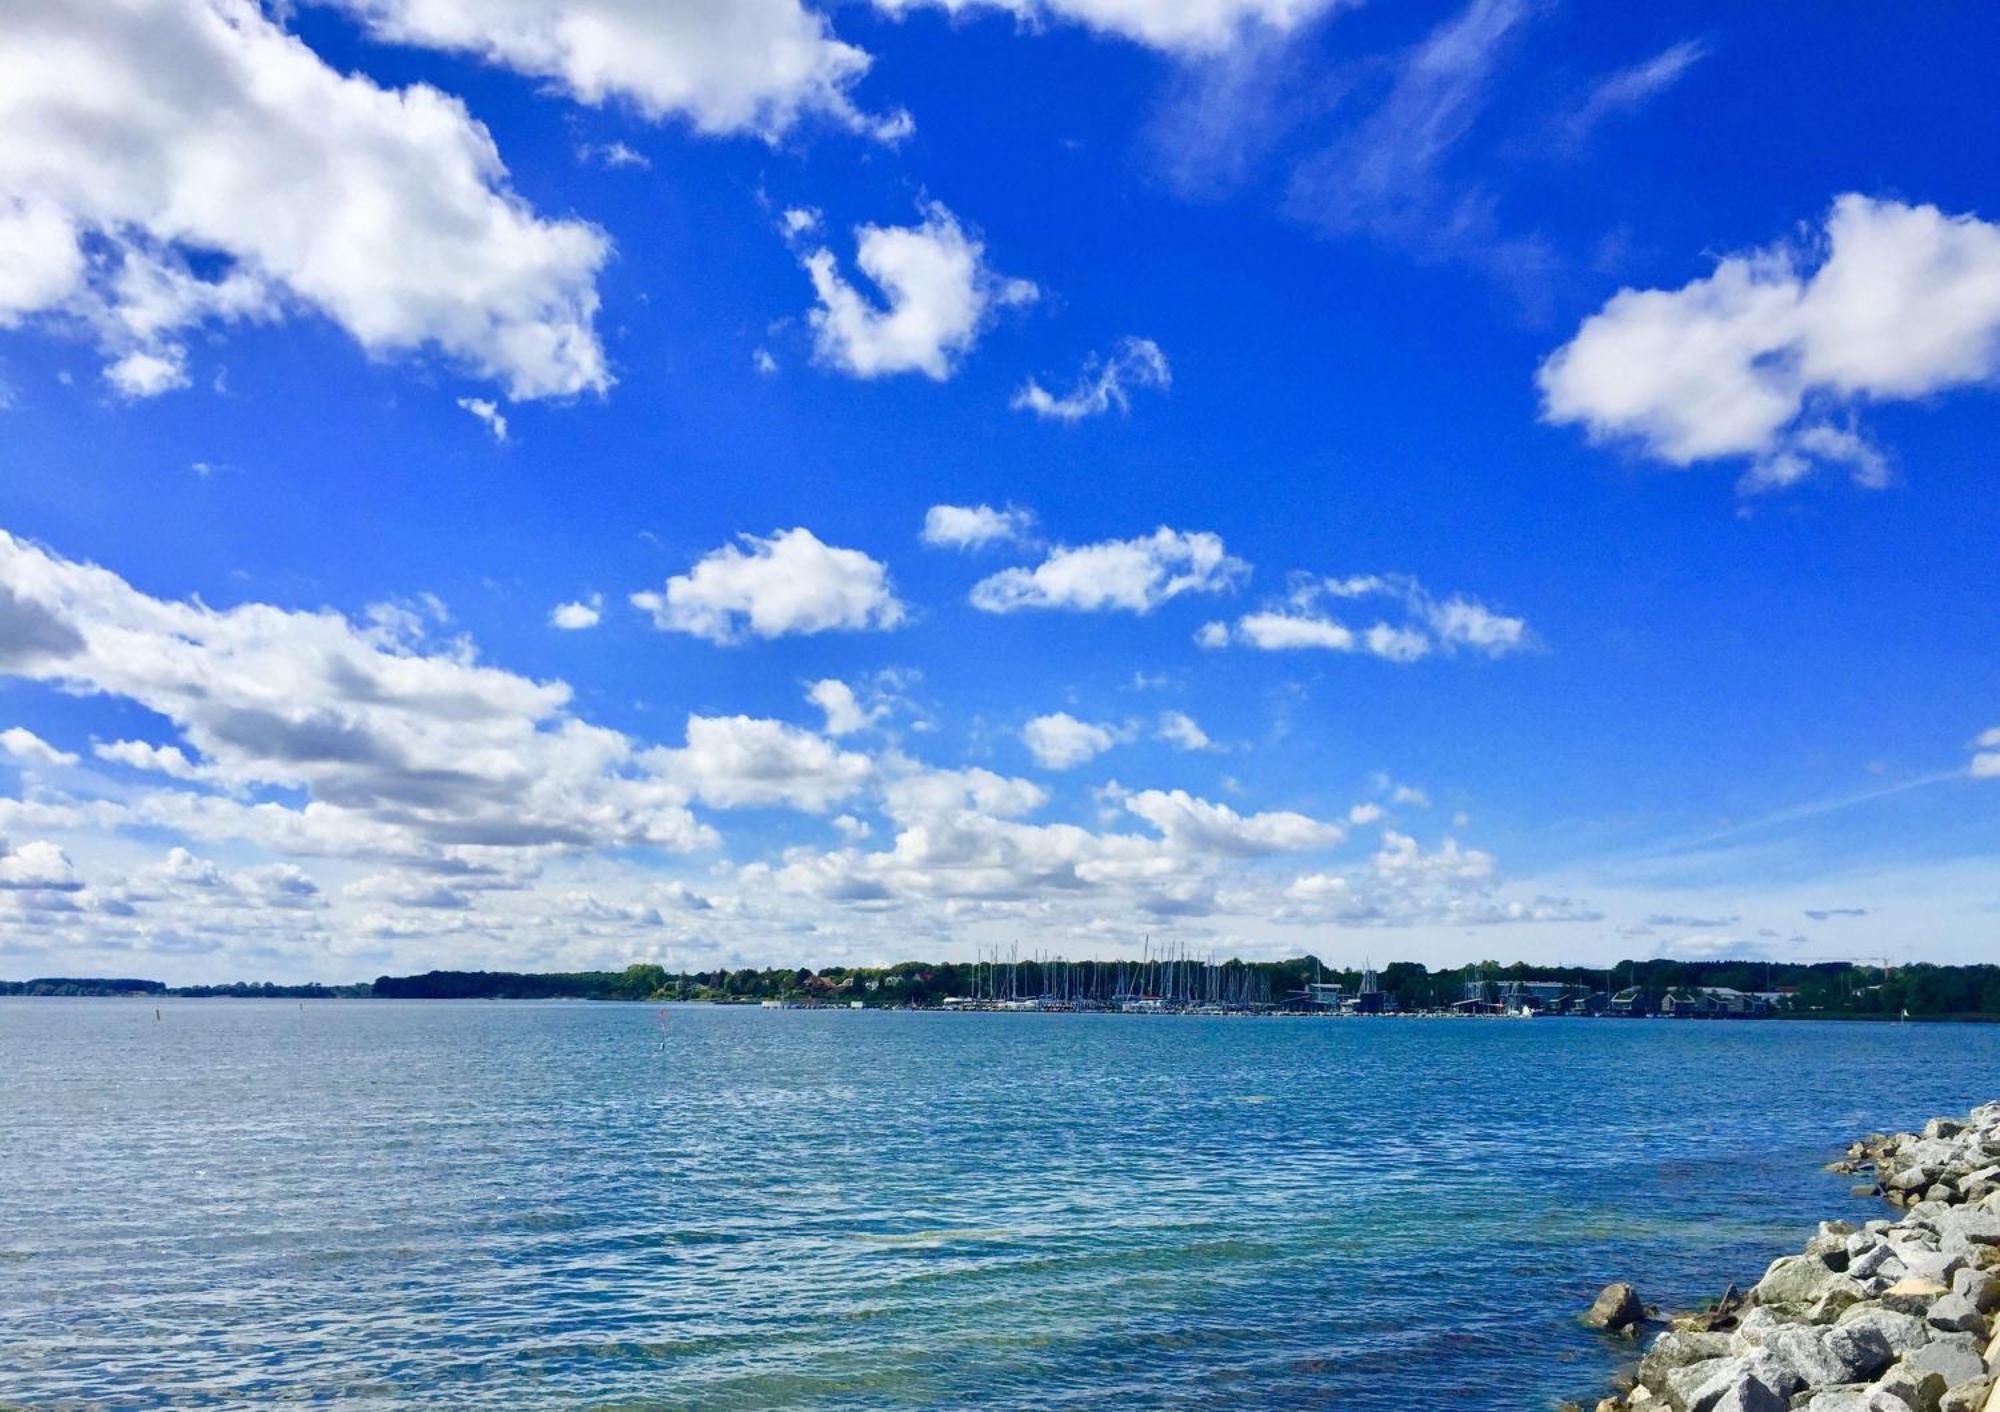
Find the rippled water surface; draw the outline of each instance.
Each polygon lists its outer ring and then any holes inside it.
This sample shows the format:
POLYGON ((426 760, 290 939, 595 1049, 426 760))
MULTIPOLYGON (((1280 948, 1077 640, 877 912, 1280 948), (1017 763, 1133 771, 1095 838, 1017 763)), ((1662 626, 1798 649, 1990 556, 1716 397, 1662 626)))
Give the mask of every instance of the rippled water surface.
POLYGON ((1870 1212, 1820 1167, 1852 1135, 1968 1107, 2000 1092, 2000 1030, 1922 1026, 964 1016, 546 1003, 250 1002, 150 1002, 0 999, 0 1404, 202 1405, 907 1407, 961 1404, 1530 1408, 1601 1387, 1620 1351, 1573 1322, 1600 1283, 1622 1275, 1658 1303, 1684 1302, 1754 1274, 1826 1216, 1870 1212))

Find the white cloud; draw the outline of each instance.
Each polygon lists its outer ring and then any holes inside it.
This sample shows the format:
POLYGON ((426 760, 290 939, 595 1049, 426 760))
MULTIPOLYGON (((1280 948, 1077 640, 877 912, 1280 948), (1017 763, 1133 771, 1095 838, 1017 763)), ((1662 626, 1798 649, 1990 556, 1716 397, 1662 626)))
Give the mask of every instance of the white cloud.
POLYGON ((1172 380, 1167 360, 1157 344, 1148 339, 1126 337, 1108 359, 1090 358, 1070 392, 1060 397, 1050 393, 1032 378, 1017 392, 1010 405, 1017 410, 1028 410, 1043 418, 1071 422, 1106 413, 1115 406, 1121 413, 1130 412, 1129 389, 1142 388, 1166 389, 1172 380))
POLYGON ((1887 479, 1885 460, 1859 434, 1830 425, 1828 414, 1874 401, 1914 399, 2000 377, 2000 226, 1963 215, 1851 194, 1836 199, 1812 254, 1781 245, 1723 259, 1712 274, 1675 290, 1623 290, 1581 325, 1574 339, 1544 362, 1538 374, 1546 421, 1583 425, 1594 439, 1628 439, 1652 457, 1680 466, 1724 458, 1748 458, 1745 489, 1768 489, 1797 482, 1822 464, 1845 465, 1858 483, 1875 487, 1887 479))
POLYGON ((1232 588, 1250 573, 1248 564, 1227 554, 1220 536, 1205 532, 1182 533, 1162 526, 1150 536, 1054 549, 1034 569, 1010 568, 977 583, 970 594, 973 605, 987 612, 1004 613, 1030 607, 1087 611, 1124 610, 1142 614, 1185 592, 1221 592, 1232 588))
POLYGON ((1670 88, 1709 53, 1706 45, 1697 40, 1682 40, 1644 61, 1611 73, 1597 83, 1583 103, 1564 120, 1557 138, 1562 145, 1573 149, 1581 146, 1595 129, 1608 120, 1633 113, 1670 88))
POLYGON ((311 310, 330 319, 375 356, 432 349, 522 399, 603 390, 611 382, 593 323, 598 301, 594 278, 610 251, 603 233, 578 220, 543 220, 513 191, 489 133, 454 99, 421 84, 397 91, 332 69, 247 0, 124 0, 116 5, 29 5, 0 27, 0 255, 0 326, 38 315, 89 331, 106 355, 115 387, 137 397, 186 384, 184 337, 195 327, 311 310), (196 272, 194 251, 222 259, 220 271, 196 272))
POLYGON ((864 708, 849 685, 837 679, 828 678, 813 682, 808 689, 807 698, 824 712, 826 734, 836 737, 855 733, 871 727, 885 712, 886 708, 880 705, 864 708))
POLYGON ((165 346, 158 351, 134 350, 111 362, 104 368, 104 377, 122 397, 132 400, 140 400, 156 396, 188 386, 190 381, 185 368, 185 351, 177 346, 165 346))
POLYGON ((1065 770, 1086 762, 1116 744, 1118 737, 1113 731, 1101 725, 1082 721, 1062 711, 1033 718, 1023 729, 1022 738, 1038 763, 1048 769, 1065 770))
POLYGON ((1214 909, 1220 868, 1233 860, 1327 846, 1338 840, 1340 828, 1291 813, 1245 815, 1180 792, 1147 791, 1128 795, 1112 786, 1106 792, 1158 835, 1092 831, 1069 824, 1036 824, 1022 820, 1045 803, 1045 794, 1030 782, 971 770, 916 770, 885 788, 885 810, 899 827, 891 847, 871 852, 846 847, 826 854, 794 849, 777 868, 753 865, 741 871, 741 885, 874 909, 929 899, 959 905, 981 901, 1019 901, 1043 916, 1066 900, 1115 896, 1142 914, 1186 916, 1214 909))
POLYGON ((239 792, 269 787, 306 793, 304 807, 177 792, 143 796, 130 807, 155 826, 281 841, 293 851, 393 852, 437 859, 455 848, 646 844, 681 850, 714 842, 685 809, 686 789, 634 768, 634 749, 625 736, 571 717, 567 685, 538 682, 477 663, 464 643, 425 652, 415 622, 387 612, 365 627, 331 611, 303 612, 252 603, 228 609, 152 598, 105 570, 68 561, 0 532, 0 673, 136 702, 170 721, 196 756, 128 741, 98 748, 99 757, 182 777, 198 776, 239 792))
MULTIPOLYGON (((1503 85, 1509 58, 1549 7, 1534 0, 1468 0, 1420 40, 1385 65, 1390 81, 1380 101, 1368 109, 1363 87, 1343 104, 1350 112, 1332 141, 1294 166, 1285 199, 1289 213, 1330 235, 1371 237, 1423 260, 1464 262, 1496 276, 1530 307, 1544 301, 1558 257, 1548 243, 1535 235, 1511 235, 1502 228, 1493 183, 1505 170, 1486 153, 1465 150, 1492 124, 1484 121, 1503 85)), ((1196 148, 1213 147, 1215 139, 1206 137, 1196 148)), ((1302 104, 1299 119, 1312 111, 1302 104)), ((1304 71, 1292 83, 1308 81, 1304 71)))
POLYGON ((603 600, 602 595, 593 593, 588 599, 561 603, 551 611, 549 622, 555 628, 568 631, 579 631, 596 627, 601 621, 603 600))
POLYGON ((1355 804, 1348 812, 1348 821, 1355 826, 1365 826, 1379 821, 1384 815, 1384 811, 1380 805, 1370 802, 1355 804))
MULTIPOLYGON (((1496 657, 1527 649, 1533 641, 1524 620, 1499 613, 1464 594, 1438 601, 1414 579, 1401 575, 1370 575, 1341 578, 1298 576, 1283 603, 1242 616, 1234 627, 1233 640, 1266 651, 1322 650, 1367 653, 1395 663, 1412 663, 1436 651, 1469 650, 1496 657), (1408 616, 1401 624, 1381 621, 1359 630, 1331 615, 1327 600, 1357 601, 1382 597, 1397 603, 1408 616)), ((1203 646, 1220 647, 1232 640, 1227 624, 1206 625, 1197 639, 1203 646)))
POLYGON ((44 840, 32 841, 15 850, 0 839, 0 891, 76 892, 82 886, 67 855, 54 843, 44 840))
POLYGON ((1267 651, 1313 648, 1345 652, 1354 650, 1356 636, 1347 627, 1331 620, 1287 612, 1272 611, 1249 614, 1239 619, 1236 626, 1237 640, 1267 651))
POLYGON ((893 141, 910 130, 907 115, 872 118, 857 110, 848 92, 872 63, 867 53, 836 38, 825 16, 797 0, 429 0, 331 0, 363 18, 377 37, 394 42, 474 54, 488 62, 559 83, 577 100, 593 105, 621 99, 652 120, 681 117, 708 133, 748 132, 776 139, 809 113, 823 116, 851 129, 893 141))
POLYGON ((661 777, 682 782, 691 795, 717 808, 788 806, 820 814, 853 795, 867 780, 873 767, 867 756, 841 750, 821 736, 781 722, 740 716, 724 717, 688 717, 685 748, 657 748, 644 754, 641 762, 661 777))
POLYGON ((43 766, 66 766, 76 764, 79 758, 76 754, 59 750, 26 728, 16 726, 0 731, 0 748, 16 759, 29 764, 43 766))
POLYGON ((162 746, 135 740, 122 740, 93 745, 93 753, 97 758, 138 770, 163 774, 173 778, 194 781, 208 777, 208 773, 189 759, 179 747, 170 744, 162 746))
POLYGON ((927 509, 920 537, 927 546, 969 549, 990 544, 1025 540, 1033 529, 1034 517, 1030 511, 1010 506, 1004 509, 995 509, 988 505, 965 506, 938 504, 927 509))
POLYGON ((1969 767, 1972 778, 2000 778, 2000 727, 1996 727, 1983 733, 1974 741, 1975 751, 1969 767))
POLYGON ((343 889, 349 899, 403 908, 457 911, 469 909, 473 904, 470 894, 435 878, 405 873, 385 873, 366 876, 343 889))
POLYGON ((508 420, 494 400, 474 397, 459 397, 457 405, 484 424, 496 442, 505 443, 508 439, 508 420))
POLYGON ((996 276, 986 264, 983 245, 965 233, 954 216, 940 203, 926 205, 921 224, 909 227, 860 226, 856 230, 856 265, 886 296, 886 308, 859 291, 842 276, 833 253, 822 246, 807 253, 802 260, 820 302, 807 316, 816 336, 816 354, 823 363, 862 379, 915 371, 940 381, 953 374, 956 358, 970 352, 997 309, 1031 303, 1039 294, 1032 282, 996 276))
POLYGON ((746 633, 762 638, 840 630, 893 629, 905 620, 906 610, 893 591, 885 566, 858 550, 828 546, 805 528, 792 528, 766 538, 745 534, 740 545, 726 545, 702 558, 687 575, 668 578, 664 591, 631 594, 631 603, 651 613, 658 628, 699 636, 721 645, 742 642, 746 633))
POLYGON ((954 15, 988 9, 1013 15, 1019 22, 1067 21, 1159 49, 1190 56, 1213 53, 1228 48, 1254 30, 1289 31, 1339 4, 1342 0, 874 0, 877 8, 900 17, 919 7, 939 7, 954 15))
POLYGON ((1156 736, 1181 750, 1191 752, 1211 749, 1215 744, 1197 722, 1187 713, 1176 710, 1162 712, 1156 736))
POLYGON ((1182 790, 1144 790, 1126 798, 1125 808, 1157 829, 1177 851, 1205 855, 1244 856, 1335 847, 1347 834, 1340 824, 1319 821, 1297 813, 1282 811, 1243 816, 1228 806, 1201 800, 1182 790))
POLYGON ((579 161, 597 164, 609 169, 649 170, 653 164, 645 155, 620 140, 602 144, 581 144, 576 151, 579 161))
POLYGON ((1209 621, 1198 628, 1194 636, 1196 644, 1205 649, 1215 649, 1226 647, 1229 641, 1229 629, 1226 623, 1219 621, 1209 621))

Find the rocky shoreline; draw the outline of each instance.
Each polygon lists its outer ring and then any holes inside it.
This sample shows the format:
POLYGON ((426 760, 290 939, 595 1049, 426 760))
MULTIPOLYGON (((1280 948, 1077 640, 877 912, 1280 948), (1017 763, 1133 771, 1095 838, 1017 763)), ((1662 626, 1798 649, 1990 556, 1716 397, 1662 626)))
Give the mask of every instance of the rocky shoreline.
MULTIPOLYGON (((1853 1144, 1834 1170, 1873 1178, 1856 1193, 1882 1196, 1903 1213, 1856 1227, 1845 1221, 1825 1222, 1801 1253, 1777 1259, 1746 1295, 1731 1287, 1713 1307, 1673 1318, 1598 1412, 2000 1412, 2000 1103, 1990 1103, 1959 1119, 1934 1118, 1918 1133, 1874 1135, 1853 1144)), ((1629 1286, 1606 1289, 1586 1320, 1609 1330, 1637 1333, 1649 1314, 1629 1286)))

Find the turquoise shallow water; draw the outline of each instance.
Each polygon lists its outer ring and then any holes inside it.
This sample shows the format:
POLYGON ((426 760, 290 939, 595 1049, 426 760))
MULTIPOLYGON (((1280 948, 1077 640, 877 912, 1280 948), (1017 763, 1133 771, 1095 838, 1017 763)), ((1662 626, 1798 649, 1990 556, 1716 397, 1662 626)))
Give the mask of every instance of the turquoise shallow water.
POLYGON ((817 1012, 591 1004, 166 1002, 25 1000, 0 1001, 0 1404, 682 1407, 1152 1406, 1526 1409, 1601 1386, 1619 1352, 1573 1322, 1601 1282, 1629 1276, 1657 1303, 1684 1302, 1747 1278, 1829 1216, 1872 1212, 1819 1167, 1850 1137, 2000 1096, 2000 1029, 1865 1025, 1244 1020, 817 1012))

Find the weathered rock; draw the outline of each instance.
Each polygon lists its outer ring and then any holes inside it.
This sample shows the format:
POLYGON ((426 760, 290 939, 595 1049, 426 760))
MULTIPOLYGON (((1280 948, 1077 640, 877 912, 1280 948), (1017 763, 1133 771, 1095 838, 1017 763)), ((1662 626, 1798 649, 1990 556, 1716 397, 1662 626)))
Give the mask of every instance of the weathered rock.
POLYGON ((1952 1283, 1952 1291, 1967 1298, 1980 1313, 1989 1317, 2000 1310, 2000 1277, 1988 1271, 1968 1267, 1957 1272, 1952 1283))
POLYGON ((1894 1361, 1895 1354, 1883 1332, 1867 1324, 1849 1324, 1826 1328, 1795 1328, 1778 1331, 1764 1342, 1763 1350, 1791 1371, 1799 1385, 1814 1388, 1858 1382, 1874 1377, 1894 1361))
POLYGON ((1948 1385, 1939 1374, 1903 1366, 1899 1364, 1875 1384, 1877 1390, 1888 1393, 1904 1406, 1918 1412, 1936 1412, 1948 1385))
POLYGON ((1787 1412, 1790 1394, 1806 1385, 1796 1370, 1767 1350, 1758 1350, 1725 1361, 1719 1371, 1707 1382, 1699 1386, 1688 1400, 1687 1412, 1787 1412))
POLYGON ((1899 1280, 1881 1293, 1878 1301, 1885 1307, 1904 1313, 1926 1315, 1932 1304, 1949 1292, 1946 1286, 1933 1279, 1912 1275, 1899 1280))
POLYGON ((1939 1412, 1983 1412, 1993 1385, 1988 1378, 1980 1378, 1960 1384, 1948 1390, 1939 1401, 1939 1412))
POLYGON ((1972 1334, 1983 1341, 1988 1334, 1987 1321, 1970 1299, 1961 1294, 1947 1293, 1933 1303, 1926 1317, 1931 1327, 1949 1332, 1972 1334))
POLYGON ((1623 1282, 1615 1282, 1604 1287, 1581 1320, 1588 1326, 1614 1332, 1643 1321, 1645 1317, 1645 1307, 1631 1284, 1623 1282))
POLYGON ((1977 1352, 1959 1343, 1939 1340, 1904 1355, 1898 1362, 1898 1367, 1921 1375, 1936 1375, 1940 1380, 1937 1391, 1941 1395, 1944 1391, 1961 1383, 1986 1377, 1987 1369, 1977 1352))
POLYGON ((1930 1341, 1931 1330, 1921 1317, 1898 1312, 1875 1305, 1865 1305, 1849 1310, 1840 1320, 1839 1327, 1862 1326, 1873 1330, 1885 1340, 1893 1353, 1899 1356, 1930 1341))
POLYGON ((1720 1333, 1672 1330, 1658 1336, 1641 1360, 1638 1375, 1640 1385, 1656 1392, 1665 1390, 1668 1371, 1728 1356, 1733 1350, 1730 1335, 1720 1333))
POLYGON ((1727 1357, 1697 1361, 1666 1369, 1657 1387, 1652 1389, 1675 1412, 1690 1412, 1697 1396, 1709 1383, 1713 1382, 1730 1361, 1727 1357))

